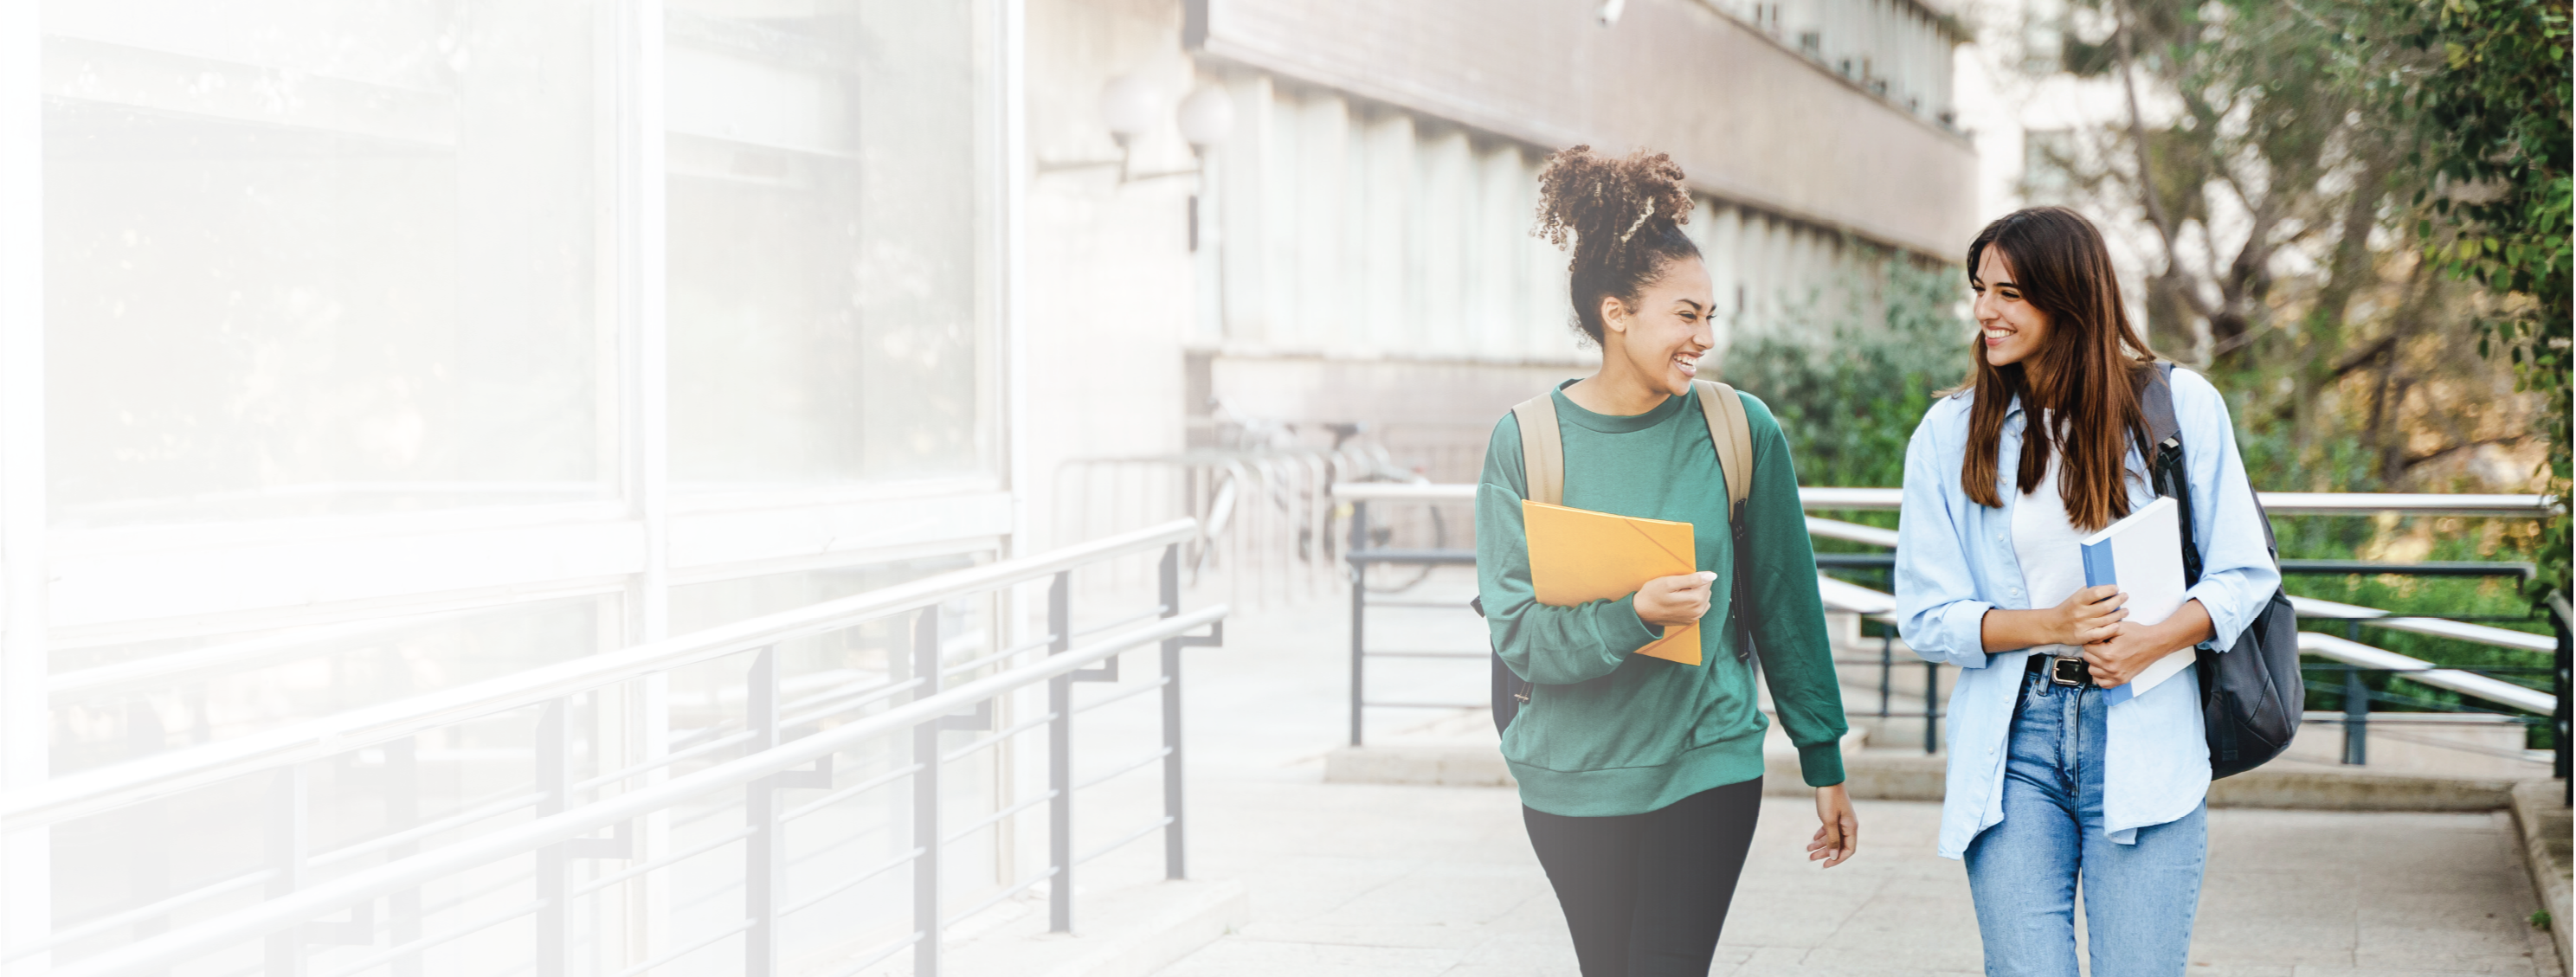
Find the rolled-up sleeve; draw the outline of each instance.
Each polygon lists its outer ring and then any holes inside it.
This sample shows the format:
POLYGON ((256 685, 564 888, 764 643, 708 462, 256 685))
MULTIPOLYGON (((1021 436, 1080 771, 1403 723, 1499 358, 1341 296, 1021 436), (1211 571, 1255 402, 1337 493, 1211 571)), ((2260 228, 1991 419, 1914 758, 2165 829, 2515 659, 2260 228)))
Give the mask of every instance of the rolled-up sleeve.
POLYGON ((2225 399, 2203 376, 2179 367, 2171 374, 2177 422, 2184 441, 2186 472, 2192 495, 2193 534, 2202 549, 2202 576, 2185 597, 2199 600, 2211 618, 2214 637, 2200 646, 2218 652, 2231 648, 2280 584, 2281 575, 2266 542, 2268 536, 2242 463, 2225 399))
POLYGON ((1964 547, 1964 527, 1959 523, 1964 495, 1955 489, 1960 458, 1936 437, 1937 415, 1956 408, 1938 401, 1911 437, 1906 453, 1895 569, 1896 599, 1900 633, 1914 652, 1925 659, 1969 668, 1984 668, 1990 658, 1983 647, 1982 618, 1995 605, 1979 599, 1964 547))

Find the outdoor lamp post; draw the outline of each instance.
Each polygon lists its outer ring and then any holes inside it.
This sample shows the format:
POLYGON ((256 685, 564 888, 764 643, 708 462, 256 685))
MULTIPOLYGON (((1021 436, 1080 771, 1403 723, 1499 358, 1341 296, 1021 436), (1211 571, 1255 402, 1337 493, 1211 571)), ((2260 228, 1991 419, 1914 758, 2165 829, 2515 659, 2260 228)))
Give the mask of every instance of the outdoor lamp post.
POLYGON ((1116 159, 1039 160, 1036 165, 1040 172, 1117 167, 1121 184, 1166 177, 1202 174, 1206 152, 1229 136, 1234 120, 1231 100, 1219 86, 1202 86, 1178 103, 1175 120, 1180 134, 1189 143, 1199 162, 1185 169, 1144 172, 1133 172, 1131 165, 1134 141, 1154 128, 1164 102, 1162 93, 1152 82, 1133 74, 1111 79, 1102 89, 1098 108, 1102 122, 1120 151, 1116 159))

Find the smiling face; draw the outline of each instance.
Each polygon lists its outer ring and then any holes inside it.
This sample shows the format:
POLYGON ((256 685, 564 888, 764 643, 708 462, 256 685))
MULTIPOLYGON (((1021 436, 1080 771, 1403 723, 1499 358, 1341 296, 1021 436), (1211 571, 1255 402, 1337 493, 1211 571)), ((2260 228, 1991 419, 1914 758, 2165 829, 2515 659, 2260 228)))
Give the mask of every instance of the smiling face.
POLYGON ((1976 295, 1972 313, 1981 330, 1985 359, 1992 366, 2001 367, 2030 359, 2043 349, 2049 337, 2051 321, 2047 313, 2029 302, 2018 284, 2000 247, 1986 247, 1970 281, 1976 295))
POLYGON ((1603 298, 1604 359, 1620 358, 1631 373, 1649 387, 1675 397, 1689 394, 1701 359, 1715 344, 1710 316, 1714 306, 1712 284, 1703 262, 1695 256, 1669 262, 1658 279, 1643 288, 1633 309, 1614 296, 1603 298))

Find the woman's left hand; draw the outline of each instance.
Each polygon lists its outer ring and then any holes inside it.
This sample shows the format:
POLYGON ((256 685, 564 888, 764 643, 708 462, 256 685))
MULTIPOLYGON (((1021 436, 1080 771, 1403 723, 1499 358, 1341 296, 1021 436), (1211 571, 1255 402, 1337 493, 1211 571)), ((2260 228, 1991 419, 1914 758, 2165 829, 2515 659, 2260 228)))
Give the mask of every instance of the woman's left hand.
POLYGON ((2196 599, 2187 602, 2165 621, 2155 625, 2141 625, 2126 621, 2112 625, 2112 637, 2082 647, 2081 654, 2096 685, 2104 690, 2125 684, 2160 659, 2209 637, 2211 625, 2205 607, 2196 599))
POLYGON ((1844 786, 1837 784, 1816 789, 1816 807, 1821 825, 1807 847, 1809 861, 1824 860, 1823 868, 1830 868, 1847 860, 1856 853, 1858 832, 1857 821, 1844 786))

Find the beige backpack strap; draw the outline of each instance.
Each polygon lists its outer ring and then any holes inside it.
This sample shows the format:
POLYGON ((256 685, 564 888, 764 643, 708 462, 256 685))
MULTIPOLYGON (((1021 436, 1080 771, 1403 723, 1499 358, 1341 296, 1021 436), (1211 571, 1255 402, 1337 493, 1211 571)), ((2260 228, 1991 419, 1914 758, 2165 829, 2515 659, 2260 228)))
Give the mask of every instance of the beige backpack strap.
POLYGON ((1751 489, 1752 461, 1747 415, 1741 399, 1731 386, 1718 381, 1698 380, 1695 385, 1714 447, 1720 460, 1730 506, 1730 521, 1734 521, 1751 489))
POLYGON ((1564 464, 1562 438, 1551 390, 1515 406, 1513 411, 1521 438, 1524 460, 1527 499, 1553 505, 1561 504, 1564 479, 1564 464))

